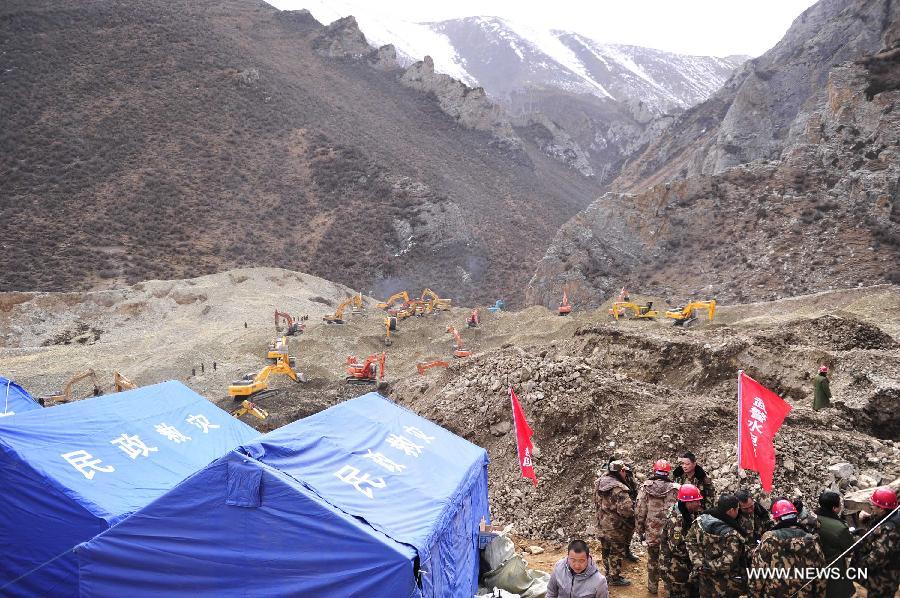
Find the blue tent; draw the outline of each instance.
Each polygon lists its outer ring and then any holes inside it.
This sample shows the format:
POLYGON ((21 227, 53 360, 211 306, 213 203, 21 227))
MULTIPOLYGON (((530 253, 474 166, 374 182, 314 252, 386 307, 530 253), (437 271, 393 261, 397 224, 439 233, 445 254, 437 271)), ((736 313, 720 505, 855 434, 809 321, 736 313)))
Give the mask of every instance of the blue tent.
POLYGON ((179 382, 169 382, 0 418, 0 486, 3 490, 0 525, 0 596, 78 596, 77 561, 72 549, 78 544, 95 536, 160 496, 193 473, 239 445, 260 436, 252 428, 234 418, 179 382), (52 560, 32 574, 25 574, 52 560))
POLYGON ((477 591, 479 521, 488 520, 487 487, 487 456, 484 450, 372 392, 284 427, 230 452, 113 528, 78 547, 81 596, 191 596, 199 594, 220 596, 409 597, 471 597, 477 591))
POLYGON ((15 414, 42 408, 23 387, 0 375, 0 417, 10 416, 15 414))

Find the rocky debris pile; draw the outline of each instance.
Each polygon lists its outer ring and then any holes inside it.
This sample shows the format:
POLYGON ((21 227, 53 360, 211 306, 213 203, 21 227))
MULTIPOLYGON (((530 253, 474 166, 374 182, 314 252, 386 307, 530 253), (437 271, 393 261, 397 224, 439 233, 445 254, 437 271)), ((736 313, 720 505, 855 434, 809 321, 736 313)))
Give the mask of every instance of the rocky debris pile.
MULTIPOLYGON (((659 457, 674 459, 682 452, 690 449, 715 480, 718 492, 747 488, 761 495, 758 477, 754 472, 738 472, 736 456, 735 358, 745 363, 753 352, 754 337, 731 328, 722 327, 691 331, 636 329, 626 331, 599 323, 579 330, 576 338, 528 348, 511 346, 457 363, 437 378, 403 380, 391 386, 391 396, 440 424, 487 449, 492 457, 490 483, 492 512, 499 521, 514 523, 523 535, 558 539, 594 533, 592 494, 593 481, 610 458, 626 456, 634 460, 639 480, 659 457), (534 432, 536 471, 541 484, 535 489, 519 472, 507 384, 515 388, 534 432)), ((805 394, 799 402, 782 392, 795 407, 776 439, 777 463, 774 494, 801 495, 810 503, 825 488, 835 488, 845 492, 880 484, 900 476, 900 442, 876 438, 859 428, 858 409, 847 406, 813 413, 805 394)), ((787 351, 756 362, 769 376, 757 375, 773 388, 803 386, 803 372, 797 372, 797 353, 787 351)), ((845 383, 850 374, 841 374, 833 387, 846 398, 862 404, 874 390, 845 383)), ((900 368, 900 352, 887 350, 881 363, 900 368)), ((880 367, 872 361, 858 364, 865 369, 880 367)), ((773 327, 767 334, 778 335, 781 327, 773 327)))

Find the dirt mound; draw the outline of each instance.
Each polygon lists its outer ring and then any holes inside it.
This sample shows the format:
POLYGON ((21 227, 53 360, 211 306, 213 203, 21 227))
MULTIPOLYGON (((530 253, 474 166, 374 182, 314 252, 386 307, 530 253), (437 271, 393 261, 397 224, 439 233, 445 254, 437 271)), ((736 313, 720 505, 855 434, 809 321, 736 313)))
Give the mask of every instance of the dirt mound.
POLYGON ((854 349, 894 349, 900 346, 891 336, 875 326, 850 317, 842 317, 830 315, 824 315, 813 319, 795 322, 784 331, 785 341, 792 345, 799 345, 815 346, 823 349, 835 351, 846 351, 854 349))

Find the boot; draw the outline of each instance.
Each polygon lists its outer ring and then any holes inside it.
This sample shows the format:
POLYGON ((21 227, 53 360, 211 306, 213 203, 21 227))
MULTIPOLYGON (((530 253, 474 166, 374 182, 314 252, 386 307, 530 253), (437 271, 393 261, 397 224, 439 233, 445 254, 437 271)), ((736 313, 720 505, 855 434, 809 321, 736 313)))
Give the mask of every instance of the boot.
POLYGON ((626 551, 625 559, 631 562, 639 562, 639 559, 640 560, 638 556, 634 555, 629 546, 626 551))
POLYGON ((628 580, 620 575, 614 577, 610 577, 608 580, 609 585, 616 586, 627 586, 631 585, 631 581, 628 580))

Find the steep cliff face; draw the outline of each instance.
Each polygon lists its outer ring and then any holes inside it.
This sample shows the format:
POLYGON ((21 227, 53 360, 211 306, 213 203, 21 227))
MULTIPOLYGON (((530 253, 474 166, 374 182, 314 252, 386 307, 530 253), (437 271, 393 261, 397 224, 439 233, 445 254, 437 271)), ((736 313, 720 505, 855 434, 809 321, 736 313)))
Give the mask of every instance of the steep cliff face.
POLYGON ((822 0, 798 17, 783 39, 767 53, 742 65, 720 90, 708 100, 685 112, 664 135, 652 142, 624 168, 613 187, 620 191, 635 191, 678 178, 719 173, 729 167, 757 160, 777 159, 792 140, 793 123, 815 109, 832 67, 836 64, 875 53, 882 48, 884 34, 900 17, 900 3, 893 0, 822 0))
POLYGON ((776 160, 762 160, 654 186, 634 194, 607 193, 570 221, 559 231, 526 290, 527 303, 553 305, 565 284, 583 305, 598 305, 622 287, 680 302, 693 297, 714 297, 728 301, 757 300, 885 281, 900 281, 900 92, 897 88, 898 52, 888 51, 832 68, 823 89, 792 124, 787 145, 776 160), (871 93, 873 84, 884 91, 871 93))

